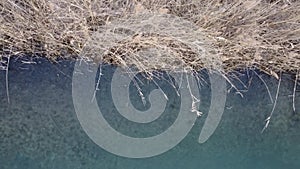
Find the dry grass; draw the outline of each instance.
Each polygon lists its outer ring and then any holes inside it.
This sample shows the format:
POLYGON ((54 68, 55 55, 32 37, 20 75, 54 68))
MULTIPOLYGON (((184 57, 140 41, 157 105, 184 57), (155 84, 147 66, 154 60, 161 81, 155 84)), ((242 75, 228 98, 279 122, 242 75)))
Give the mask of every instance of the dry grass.
POLYGON ((0 63, 5 64, 8 56, 14 55, 33 54, 49 58, 54 60, 59 57, 66 58, 80 58, 97 60, 126 66, 135 65, 140 71, 149 72, 156 69, 175 70, 178 65, 183 65, 186 70, 199 70, 203 68, 212 69, 218 69, 223 72, 231 71, 236 69, 254 67, 276 77, 276 72, 298 72, 300 63, 300 1, 292 0, 206 0, 199 1, 195 0, 2 0, 0 6, 1 11, 0 38, 1 51, 0 58, 0 63), (143 20, 151 23, 148 16, 158 15, 163 17, 155 18, 163 20, 157 24, 163 23, 165 14, 175 15, 187 22, 194 23, 195 32, 188 32, 191 28, 179 28, 189 33, 185 35, 177 31, 176 24, 168 29, 152 24, 154 31, 143 32, 139 29, 143 20), (119 29, 124 21, 126 29, 122 33, 127 35, 120 38, 120 33, 114 32, 116 25, 119 29), (195 37, 202 40, 200 46, 200 52, 191 44, 195 37), (102 38, 109 35, 114 36, 111 43, 102 38), (99 35, 95 39, 95 32, 99 35), (99 52, 104 52, 100 57, 99 52), (133 23, 127 21, 133 19, 133 23))

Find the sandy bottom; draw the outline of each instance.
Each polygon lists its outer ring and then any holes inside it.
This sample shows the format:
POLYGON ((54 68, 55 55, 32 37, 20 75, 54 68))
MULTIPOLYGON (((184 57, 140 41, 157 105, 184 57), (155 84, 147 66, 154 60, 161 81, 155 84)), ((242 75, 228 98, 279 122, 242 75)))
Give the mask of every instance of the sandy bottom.
MULTIPOLYGON (((10 104, 7 100, 5 80, 5 71, 0 71, 0 169, 117 169, 180 169, 184 168, 191 169, 242 169, 280 169, 284 168, 295 169, 300 168, 300 85, 297 89, 295 102, 296 112, 293 111, 292 93, 294 83, 289 75, 284 75, 282 81, 276 109, 269 126, 264 133, 260 133, 272 108, 272 104, 264 84, 253 72, 244 72, 240 75, 241 81, 247 86, 247 91, 243 93, 243 98, 232 89, 228 94, 225 110, 221 121, 215 132, 209 140, 201 145, 197 141, 202 127, 205 121, 210 104, 210 88, 208 83, 201 88, 201 101, 200 110, 205 114, 198 119, 190 132, 181 143, 166 153, 154 157, 143 159, 132 159, 116 156, 104 150, 95 144, 82 129, 75 112, 72 99, 72 78, 74 62, 62 61, 56 64, 50 64, 47 60, 40 59, 34 60, 37 64, 24 64, 20 61, 11 60, 9 74, 9 84, 10 104)), ((178 102, 176 98, 170 99, 165 112, 157 123, 151 123, 149 127, 124 120, 117 112, 113 105, 109 91, 111 77, 115 67, 104 65, 103 70, 104 75, 101 81, 101 87, 96 99, 104 105, 102 109, 107 120, 116 129, 125 134, 137 137, 156 135, 170 126, 177 116, 178 102)), ((271 94, 275 97, 278 81, 264 74, 259 73, 269 86, 271 94)), ((151 105, 146 104, 146 108, 141 105, 140 98, 137 94, 133 92, 131 99, 138 109, 145 109, 151 105)), ((150 83, 148 87, 141 88, 146 92, 152 90, 154 85, 150 83)), ((171 98, 175 95, 171 88, 165 87, 171 98)), ((242 84, 236 81, 238 88, 246 89, 242 84)), ((160 81, 161 87, 168 84, 160 81)), ((207 78, 204 72, 203 78, 207 78)))

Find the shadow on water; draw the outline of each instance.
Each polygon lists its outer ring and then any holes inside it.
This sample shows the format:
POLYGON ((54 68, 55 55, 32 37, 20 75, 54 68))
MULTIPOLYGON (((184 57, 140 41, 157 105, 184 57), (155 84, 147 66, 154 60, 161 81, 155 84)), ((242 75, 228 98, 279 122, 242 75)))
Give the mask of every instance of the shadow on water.
MULTIPOLYGON (((295 105, 296 111, 293 111, 293 92, 294 82, 291 75, 283 74, 276 108, 268 128, 261 134, 265 121, 272 110, 273 106, 265 85, 257 75, 261 76, 268 86, 273 99, 275 98, 278 83, 276 79, 257 71, 239 72, 239 81, 234 79, 234 83, 239 89, 243 89, 243 97, 228 85, 228 94, 223 116, 217 129, 207 142, 200 145, 197 141, 209 109, 210 103, 210 86, 207 73, 204 71, 199 73, 204 80, 200 88, 201 102, 200 109, 204 114, 198 118, 192 129, 185 139, 168 152, 154 157, 142 159, 132 159, 116 156, 102 149, 93 142, 82 129, 76 115, 72 100, 72 77, 75 61, 63 61, 53 64, 44 59, 33 59, 33 64, 26 64, 19 60, 12 60, 9 69, 9 85, 10 103, 7 102, 5 79, 5 71, 0 71, 0 169, 33 169, 37 168, 50 169, 78 169, 132 169, 136 168, 149 169, 204 168, 209 169, 226 168, 230 169, 242 168, 280 169, 284 168, 295 169, 300 168, 300 85, 295 95, 295 105)), ((164 113, 155 121, 148 124, 138 124, 130 121, 121 116, 115 108, 111 98, 110 83, 115 67, 108 65, 103 65, 103 75, 101 79, 101 86, 96 96, 98 103, 102 105, 101 109, 105 118, 113 128, 123 134, 134 137, 149 137, 160 133, 172 125, 178 114, 180 103, 174 88, 170 87, 170 81, 155 79, 161 88, 169 98, 164 113)), ((146 80, 143 76, 139 76, 141 88, 145 95, 146 103, 144 107, 134 85, 129 86, 131 93, 130 98, 136 109, 145 110, 151 106, 147 97, 156 86, 153 82, 146 80)), ((164 73, 161 77, 167 78, 164 73)))

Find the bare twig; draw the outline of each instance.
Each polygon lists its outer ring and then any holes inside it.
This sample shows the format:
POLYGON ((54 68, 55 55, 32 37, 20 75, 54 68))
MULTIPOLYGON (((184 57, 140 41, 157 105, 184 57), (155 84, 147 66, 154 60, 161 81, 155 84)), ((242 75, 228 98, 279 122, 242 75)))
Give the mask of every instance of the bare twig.
POLYGON ((266 130, 270 122, 271 118, 272 117, 277 104, 279 93, 281 82, 282 78, 281 71, 280 73, 279 81, 278 83, 277 90, 275 98, 275 102, 274 102, 272 110, 270 114, 265 121, 266 121, 266 123, 264 127, 261 132, 262 134, 265 130, 265 128, 266 130))
POLYGON ((186 78, 188 86, 187 86, 189 90, 191 98, 192 98, 191 112, 196 113, 196 114, 199 118, 203 113, 197 109, 199 108, 197 107, 199 102, 200 102, 200 99, 195 96, 194 95, 191 89, 190 82, 189 83, 189 78, 188 74, 186 74, 186 78))
POLYGON ((232 81, 231 83, 231 81, 225 74, 221 73, 221 74, 231 86, 231 88, 229 90, 233 88, 236 90, 236 94, 239 94, 243 99, 243 94, 241 92, 233 83, 232 81))
POLYGON ((10 60, 10 56, 8 56, 7 59, 6 74, 6 88, 7 100, 9 104, 10 102, 9 87, 9 76, 8 78, 9 68, 10 60))
POLYGON ((293 111, 296 112, 295 103, 295 99, 297 84, 299 72, 299 70, 297 70, 295 80, 293 92, 293 111))
POLYGON ((102 69, 102 65, 100 62, 99 67, 99 73, 96 85, 96 88, 95 88, 92 100, 92 102, 95 101, 96 95, 98 90, 99 92, 100 88, 100 84, 101 76, 103 76, 102 69))

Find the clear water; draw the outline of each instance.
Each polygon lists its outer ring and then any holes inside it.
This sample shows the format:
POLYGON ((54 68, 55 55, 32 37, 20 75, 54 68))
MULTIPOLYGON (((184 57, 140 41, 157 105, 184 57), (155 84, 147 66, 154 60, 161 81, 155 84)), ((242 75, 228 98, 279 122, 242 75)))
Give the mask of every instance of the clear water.
MULTIPOLYGON (((19 60, 11 60, 9 75, 9 84, 10 104, 7 99, 5 80, 5 71, 0 71, 0 169, 113 169, 179 169, 183 168, 192 169, 228 169, 254 169, 280 169, 284 168, 293 169, 300 169, 300 101, 299 84, 297 88, 295 102, 296 111, 294 113, 292 97, 294 83, 289 75, 283 75, 277 105, 268 128, 261 134, 265 121, 273 107, 264 84, 253 72, 241 72, 240 78, 248 87, 247 92, 243 92, 243 98, 233 90, 228 93, 225 110, 219 126, 209 140, 202 144, 197 142, 201 129, 204 124, 210 104, 210 89, 209 84, 201 86, 201 104, 199 109, 204 113, 202 117, 198 118, 195 124, 189 133, 179 144, 169 151, 154 157, 138 159, 134 159, 117 156, 103 149, 93 142, 83 130, 76 116, 72 99, 72 78, 74 62, 64 61, 54 64, 42 59, 36 59, 37 64, 24 64, 19 60)), ((179 107, 178 100, 170 99, 167 104, 171 111, 167 111, 154 123, 140 125, 126 120, 119 115, 112 102, 109 88, 111 77, 115 68, 106 64, 103 68, 104 75, 101 81, 101 87, 96 96, 98 102, 103 104, 102 112, 111 126, 122 133, 135 137, 146 137, 155 135, 163 131, 170 126, 177 116, 176 111, 179 107)), ((137 109, 145 110, 151 106, 148 102, 143 105, 134 87, 132 87, 131 100, 137 109)), ((264 74, 258 72, 267 83, 273 97, 275 97, 278 81, 264 74)), ((156 86, 150 83, 142 88, 146 95, 156 86)), ((171 88, 165 87, 170 98, 176 97, 171 88)), ((163 81, 159 81, 159 85, 163 87, 168 85, 163 81)), ((239 87, 244 88, 237 80, 235 84, 239 87)), ((208 78, 203 71, 203 78, 208 78)))

